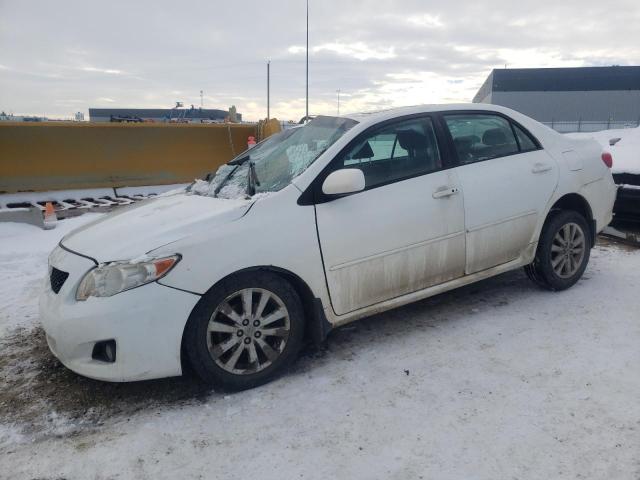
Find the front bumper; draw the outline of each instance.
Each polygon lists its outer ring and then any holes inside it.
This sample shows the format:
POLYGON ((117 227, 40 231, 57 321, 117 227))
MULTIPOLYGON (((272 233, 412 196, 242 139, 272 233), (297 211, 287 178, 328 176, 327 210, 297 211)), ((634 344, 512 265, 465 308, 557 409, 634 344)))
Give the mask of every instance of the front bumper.
POLYGON ((115 381, 133 381, 181 375, 180 349, 183 331, 190 313, 201 296, 152 283, 109 297, 99 298, 93 297, 81 302, 75 300, 76 289, 85 273, 96 265, 91 260, 58 247, 50 256, 49 265, 70 274, 58 294, 54 293, 47 277, 40 298, 40 317, 47 336, 47 341, 52 352, 66 367, 81 375, 100 380, 115 381), (111 363, 91 358, 95 342, 112 339, 116 341, 116 361, 111 363))

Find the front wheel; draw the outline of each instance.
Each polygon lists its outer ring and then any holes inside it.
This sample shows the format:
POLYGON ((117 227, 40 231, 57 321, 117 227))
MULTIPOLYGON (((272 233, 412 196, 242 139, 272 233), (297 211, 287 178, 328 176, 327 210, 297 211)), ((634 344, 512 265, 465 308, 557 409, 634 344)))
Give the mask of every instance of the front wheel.
POLYGON ((192 367, 201 378, 216 387, 226 390, 242 390, 255 387, 270 381, 282 372, 295 358, 302 343, 304 324, 304 315, 300 299, 293 287, 280 277, 269 272, 254 271, 240 274, 225 280, 208 292, 202 299, 191 315, 185 331, 184 346, 192 367))
POLYGON ((552 213, 545 223, 539 241, 534 262, 525 268, 527 275, 536 283, 544 288, 555 291, 567 289, 576 283, 581 277, 585 270, 589 260, 591 244, 588 225, 583 216, 576 212, 567 210, 552 213))

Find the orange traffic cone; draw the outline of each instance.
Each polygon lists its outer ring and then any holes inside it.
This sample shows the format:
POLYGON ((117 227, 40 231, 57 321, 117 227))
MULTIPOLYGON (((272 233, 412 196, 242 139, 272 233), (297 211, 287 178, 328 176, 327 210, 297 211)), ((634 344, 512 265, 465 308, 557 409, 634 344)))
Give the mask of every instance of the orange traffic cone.
POLYGON ((43 223, 44 229, 52 229, 56 227, 57 221, 57 216, 54 209, 52 202, 46 202, 45 207, 44 218, 43 223))

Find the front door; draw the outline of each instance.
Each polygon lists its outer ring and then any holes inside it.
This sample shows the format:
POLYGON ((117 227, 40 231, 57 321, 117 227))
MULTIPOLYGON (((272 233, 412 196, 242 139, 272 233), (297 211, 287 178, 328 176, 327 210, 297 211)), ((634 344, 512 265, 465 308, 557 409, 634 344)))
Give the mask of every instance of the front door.
POLYGON ((558 167, 554 159, 543 150, 535 139, 519 125, 502 116, 488 113, 456 113, 444 115, 446 125, 450 132, 457 155, 459 165, 456 169, 464 197, 466 236, 466 273, 470 274, 517 259, 528 245, 537 239, 532 238, 539 220, 558 182, 558 167))
POLYGON ((336 314, 340 315, 462 276, 464 272, 465 259, 464 218, 462 197, 454 169, 446 169, 436 137, 432 121, 428 116, 395 122, 364 133, 333 162, 332 169, 359 168, 364 172, 366 185, 364 191, 316 205, 318 232, 332 305, 336 314))

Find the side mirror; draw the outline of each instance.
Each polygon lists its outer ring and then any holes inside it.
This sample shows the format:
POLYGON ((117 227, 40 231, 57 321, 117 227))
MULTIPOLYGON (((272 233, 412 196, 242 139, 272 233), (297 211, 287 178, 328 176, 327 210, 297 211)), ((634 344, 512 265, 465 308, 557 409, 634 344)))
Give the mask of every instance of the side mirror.
POLYGON ((352 169, 343 169, 332 172, 323 182, 322 189, 323 193, 327 195, 341 195, 353 193, 361 191, 365 189, 365 178, 363 172, 359 169, 352 169))

